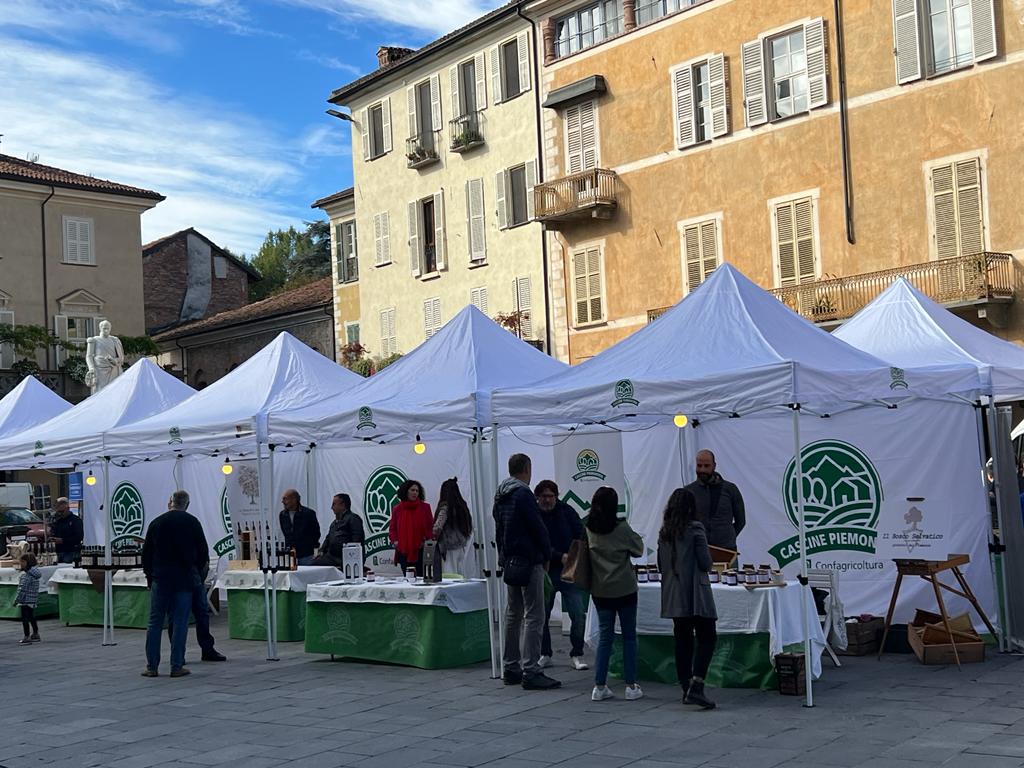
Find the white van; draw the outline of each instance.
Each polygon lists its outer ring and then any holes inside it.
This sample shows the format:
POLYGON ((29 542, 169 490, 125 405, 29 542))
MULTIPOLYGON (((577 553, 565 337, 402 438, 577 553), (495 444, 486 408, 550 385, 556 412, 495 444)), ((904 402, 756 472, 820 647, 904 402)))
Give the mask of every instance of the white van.
POLYGON ((23 482, 17 482, 15 483, 0 483, 0 508, 9 507, 16 507, 28 509, 32 509, 32 505, 33 489, 31 483, 23 482))

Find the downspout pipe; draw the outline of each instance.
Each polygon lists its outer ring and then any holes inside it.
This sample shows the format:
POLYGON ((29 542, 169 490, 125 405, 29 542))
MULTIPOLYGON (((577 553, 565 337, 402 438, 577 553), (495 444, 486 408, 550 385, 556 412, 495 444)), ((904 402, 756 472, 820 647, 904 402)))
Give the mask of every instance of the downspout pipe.
MULTIPOLYGON (((538 57, 538 31, 536 22, 522 13, 522 3, 517 3, 516 8, 516 15, 531 25, 531 47, 532 58, 535 66, 534 81, 534 94, 536 122, 535 126, 537 149, 537 184, 541 183, 545 180, 544 167, 543 134, 541 124, 540 72, 542 59, 538 57)), ((549 356, 553 356, 548 260, 547 233, 546 228, 541 223, 541 244, 545 326, 545 351, 549 356)))
MULTIPOLYGON (((42 283, 43 305, 43 327, 52 330, 52 324, 48 312, 49 307, 48 302, 47 255, 46 218, 46 205, 51 200, 55 193, 55 187, 51 185, 49 194, 43 201, 40 208, 41 226, 42 264, 42 283)), ((49 368, 50 348, 46 349, 46 367, 49 368)))
POLYGON ((852 183, 850 176, 850 158, 847 92, 842 7, 842 0, 834 0, 834 6, 836 29, 838 81, 839 85, 840 131, 846 235, 848 243, 852 245, 856 242, 855 237, 853 216, 852 183))

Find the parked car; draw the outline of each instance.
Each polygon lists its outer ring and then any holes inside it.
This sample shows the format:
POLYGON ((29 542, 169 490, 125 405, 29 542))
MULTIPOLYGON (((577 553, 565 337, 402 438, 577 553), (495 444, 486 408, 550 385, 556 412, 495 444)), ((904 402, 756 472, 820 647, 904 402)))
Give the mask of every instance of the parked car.
POLYGON ((42 540, 46 535, 46 524, 40 515, 24 507, 0 507, 0 544, 5 546, 8 540, 20 537, 35 538, 42 540))

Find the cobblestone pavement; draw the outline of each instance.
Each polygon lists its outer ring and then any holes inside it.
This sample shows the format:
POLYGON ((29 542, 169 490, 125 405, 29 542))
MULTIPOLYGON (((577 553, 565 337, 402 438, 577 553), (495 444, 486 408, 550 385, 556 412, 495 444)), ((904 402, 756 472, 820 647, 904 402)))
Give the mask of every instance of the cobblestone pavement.
MULTIPOLYGON (((844 659, 841 670, 826 662, 813 709, 802 708, 800 699, 752 690, 712 690, 720 708, 709 713, 682 706, 675 687, 647 683, 643 700, 626 702, 619 681, 616 700, 591 703, 591 673, 570 670, 565 646, 558 649, 552 674, 564 683, 554 692, 527 692, 490 679, 486 664, 447 672, 342 662, 305 654, 300 643, 281 643, 279 662, 266 662, 264 643, 227 640, 226 619, 218 617, 213 625, 227 664, 193 663, 191 677, 143 679, 143 631, 117 630, 117 647, 101 648, 99 628, 65 628, 54 619, 41 622, 42 643, 19 647, 20 623, 1 621, 0 767, 19 768, 32 766, 130 768, 185 766, 412 768, 416 766, 527 768, 562 765, 586 768, 701 766, 769 768, 773 766, 863 766, 901 768, 947 765, 957 768, 1024 766, 1024 660, 990 653, 988 661, 963 668, 923 667, 910 655, 844 659)), ((199 657, 192 637, 188 656, 199 657)))

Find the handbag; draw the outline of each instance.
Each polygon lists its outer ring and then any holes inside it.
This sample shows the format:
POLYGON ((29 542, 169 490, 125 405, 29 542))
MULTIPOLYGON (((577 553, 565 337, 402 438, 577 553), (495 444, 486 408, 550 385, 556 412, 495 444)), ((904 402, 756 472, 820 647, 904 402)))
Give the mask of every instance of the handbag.
POLYGON ((511 556, 505 563, 503 569, 503 580, 507 585, 515 587, 525 587, 529 585, 534 565, 525 558, 518 556, 511 556))
POLYGON ((591 584, 591 568, 588 542, 586 538, 573 540, 568 551, 566 561, 563 567, 561 577, 563 581, 571 583, 583 590, 589 591, 591 584))

